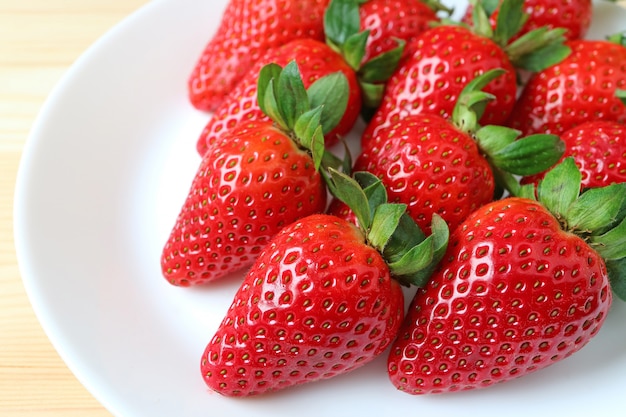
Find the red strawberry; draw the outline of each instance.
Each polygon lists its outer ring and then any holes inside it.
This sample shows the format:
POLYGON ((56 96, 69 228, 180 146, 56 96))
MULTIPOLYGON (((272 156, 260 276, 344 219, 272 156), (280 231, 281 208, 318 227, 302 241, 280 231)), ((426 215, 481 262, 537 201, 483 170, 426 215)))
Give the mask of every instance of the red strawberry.
MULTIPOLYGON (((311 39, 299 39, 278 48, 269 49, 257 62, 238 84, 228 97, 216 108, 213 116, 198 139, 197 150, 203 156, 222 133, 242 120, 254 120, 265 117, 256 103, 256 86, 259 69, 272 62, 282 66, 293 60, 297 61, 307 87, 320 77, 331 72, 342 71, 348 79, 350 87, 347 109, 341 122, 330 132, 325 132, 327 146, 331 146, 351 130, 358 116, 364 100, 366 106, 372 107, 377 105, 379 97, 378 91, 396 66, 402 51, 395 39, 385 43, 385 50, 380 50, 381 36, 390 36, 393 31, 376 29, 377 38, 374 44, 365 44, 370 31, 358 32, 360 21, 359 4, 351 0, 332 0, 325 14, 327 44, 311 39), (375 59, 369 57, 373 51, 377 52, 375 59)), ((375 11, 379 0, 371 0, 375 7, 362 6, 361 14, 368 10, 375 11)))
MULTIPOLYGON (((553 29, 558 28, 563 28, 567 30, 564 34, 567 40, 579 39, 585 36, 590 26, 593 13, 592 0, 524 0, 524 11, 529 15, 528 19, 519 32, 512 39, 516 39, 525 34, 531 31, 539 28, 546 27, 553 29)), ((495 28, 499 9, 502 3, 500 0, 491 1, 487 0, 483 0, 479 2, 486 9, 491 25, 495 28)), ((471 25, 473 21, 473 8, 470 3, 462 20, 462 21, 471 25)))
MULTIPOLYGON (((557 161, 562 153, 562 147, 557 137, 533 137, 517 140, 517 133, 504 128, 490 126, 477 130, 475 122, 479 115, 475 109, 483 105, 491 97, 483 92, 483 101, 478 100, 481 88, 503 72, 489 71, 470 83, 460 96, 452 121, 433 115, 422 114, 408 115, 392 125, 381 128, 363 148, 354 165, 354 171, 368 171, 380 179, 387 189, 390 201, 407 204, 410 215, 422 229, 426 230, 433 214, 438 214, 446 221, 452 230, 472 212, 493 199, 498 177, 504 178, 506 172, 519 174, 524 170, 529 169, 536 173, 545 170, 557 161), (466 106, 472 99, 476 101, 471 109, 466 106), (515 167, 511 162, 516 159, 515 167), (526 151, 519 152, 527 146, 526 151), (547 156, 543 162, 538 161, 547 156)), ((331 210, 343 210, 334 201, 331 205, 331 210)), ((330 211, 340 217, 340 212, 330 211)))
MULTIPOLYGON (((396 48, 398 39, 404 40, 407 44, 411 44, 414 39, 423 32, 429 29, 432 23, 441 21, 436 13, 441 10, 451 13, 450 9, 435 1, 426 2, 421 0, 370 0, 364 2, 360 7, 361 31, 369 31, 364 60, 367 61, 381 54, 396 48)), ((405 49, 403 55, 408 56, 412 51, 405 49)))
POLYGON ((388 268, 379 253, 365 244, 362 235, 349 223, 327 215, 312 215, 288 227, 280 233, 262 253, 246 277, 220 327, 206 349, 202 361, 202 373, 208 386, 221 394, 231 396, 252 395, 320 379, 329 378, 364 365, 384 351, 394 338, 403 316, 403 295, 398 283, 390 279, 388 268))
MULTIPOLYGON (((602 187, 615 183, 626 182, 626 126, 615 122, 598 120, 584 123, 567 130, 561 136, 566 148, 564 157, 573 157, 582 175, 582 188, 602 187)), ((543 177, 543 173, 538 175, 522 178, 522 184, 537 183, 543 177)))
POLYGON ((355 72, 344 60, 341 55, 331 49, 327 44, 311 39, 301 39, 289 43, 281 47, 270 50, 259 60, 217 108, 197 141, 197 149, 200 155, 204 155, 212 145, 220 140, 220 136, 226 131, 242 121, 260 120, 268 120, 267 116, 262 112, 257 102, 257 84, 259 72, 262 67, 270 63, 274 63, 283 66, 292 61, 296 61, 300 69, 305 87, 309 87, 320 78, 331 73, 341 71, 347 78, 350 91, 346 110, 342 119, 330 132, 325 132, 327 146, 331 146, 338 141, 338 137, 347 134, 352 128, 358 117, 361 107, 361 93, 355 72))
POLYGON ((375 130, 391 125, 410 114, 428 113, 438 115, 444 118, 449 117, 461 91, 470 80, 491 69, 502 68, 506 70, 506 75, 496 80, 484 90, 497 98, 487 106, 483 122, 498 124, 506 120, 514 104, 516 91, 515 71, 503 50, 490 40, 472 33, 466 28, 454 26, 438 26, 422 34, 409 46, 416 51, 402 63, 388 82, 380 107, 363 135, 363 145, 371 137, 376 135, 375 130))
POLYGON ((506 74, 489 84, 484 90, 494 96, 494 100, 489 103, 481 119, 482 124, 503 124, 508 118, 514 106, 517 91, 516 68, 523 68, 535 71, 560 60, 568 51, 562 48, 561 31, 542 32, 530 41, 508 43, 518 26, 510 22, 522 22, 521 0, 515 0, 516 7, 510 6, 500 16, 498 30, 494 33, 489 25, 478 25, 473 31, 462 26, 441 25, 424 32, 405 48, 416 51, 403 61, 388 81, 381 104, 363 135, 363 144, 376 134, 376 130, 394 124, 407 115, 423 113, 435 114, 445 118, 449 117, 461 91, 469 81, 491 69, 503 68, 506 74), (551 60, 538 64, 534 54, 549 48, 551 60))
POLYGON ((347 93, 347 83, 342 73, 331 75, 317 81, 315 90, 316 94, 308 98, 296 65, 293 61, 282 70, 276 65, 265 66, 259 78, 259 99, 265 112, 271 115, 273 120, 243 122, 227 132, 203 159, 191 186, 190 191, 162 254, 162 271, 167 280, 174 285, 185 286, 206 283, 251 264, 262 248, 281 228, 304 216, 323 211, 326 205, 327 192, 322 178, 316 169, 331 159, 324 158, 322 124, 334 123, 342 114, 342 107, 336 101, 344 104, 347 93), (311 110, 310 101, 318 104, 311 110))
POLYGON ((388 361, 388 371, 392 382, 398 389, 411 394, 439 393, 480 388, 519 377, 546 367, 571 355, 586 345, 602 326, 611 305, 612 295, 605 259, 624 259, 626 247, 619 243, 625 236, 624 206, 626 183, 588 191, 579 196, 580 176, 572 159, 548 174, 539 187, 540 203, 526 198, 512 197, 490 203, 477 210, 451 235, 447 253, 427 286, 416 293, 398 338, 393 344, 388 361), (557 218, 567 225, 564 230, 557 218))
POLYGON ((399 120, 396 124, 379 130, 377 135, 369 142, 355 162, 354 170, 359 171, 368 171, 381 178, 387 189, 391 201, 408 204, 408 211, 421 228, 425 229, 430 222, 432 214, 439 214, 449 225, 452 230, 466 217, 478 207, 492 200, 494 196, 495 180, 488 162, 480 153, 476 144, 470 135, 462 131, 441 117, 432 115, 411 115, 399 120))
POLYGON ((563 61, 532 76, 525 87, 507 124, 525 134, 530 134, 538 132, 560 134, 574 126, 590 120, 611 120, 626 124, 626 106, 615 93, 617 89, 626 90, 626 36, 618 35, 610 41, 596 40, 578 40, 567 42, 573 53, 563 61))
MULTIPOLYGON (((330 215, 312 215, 284 228, 261 253, 246 276, 221 324, 206 348, 201 360, 202 377, 210 388, 225 396, 248 396, 333 377, 365 365, 383 352, 395 338, 403 317, 404 305, 402 288, 391 276, 401 262, 388 262, 383 252, 389 253, 388 244, 400 239, 393 237, 405 207, 383 203, 371 212, 379 212, 368 223, 371 207, 363 190, 357 187, 348 191, 350 199, 360 196, 363 210, 354 208, 368 228, 358 229, 348 222, 330 215), (396 220, 395 225, 388 223, 390 217, 396 220)), ((432 240, 421 240, 413 249, 435 251, 434 260, 424 267, 429 271, 439 260, 447 242, 447 227, 440 223, 442 240, 434 245, 432 240)), ((335 191, 342 188, 346 180, 351 186, 357 183, 336 173, 335 191)), ((416 262, 410 260, 404 266, 411 269, 416 262)), ((401 257, 397 251, 390 256, 401 257)), ((403 254, 411 253, 404 248, 403 254)))
POLYGON ((201 110, 214 110, 257 60, 268 50, 300 38, 324 39, 323 22, 323 14, 330 0, 258 0, 253 2, 244 0, 230 0, 224 12, 218 29, 204 49, 189 79, 189 95, 192 105, 201 110))

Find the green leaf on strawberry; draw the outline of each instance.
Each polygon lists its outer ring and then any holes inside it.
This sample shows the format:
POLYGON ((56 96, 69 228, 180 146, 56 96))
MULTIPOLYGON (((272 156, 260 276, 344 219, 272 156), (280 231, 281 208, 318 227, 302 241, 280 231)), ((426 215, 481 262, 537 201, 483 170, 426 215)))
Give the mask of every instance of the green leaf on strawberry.
POLYGON ((471 3, 473 7, 472 14, 474 32, 491 39, 504 49, 510 60, 516 68, 523 69, 534 72, 540 71, 561 61, 571 53, 571 49, 565 45, 565 29, 561 28, 551 29, 547 27, 541 27, 523 34, 516 39, 514 38, 522 29, 530 16, 524 10, 524 0, 510 0, 501 2, 497 5, 498 11, 495 22, 495 29, 490 21, 490 17, 493 13, 493 2, 486 3, 483 1, 477 0, 471 3))
POLYGON ((626 106, 626 90, 618 89, 617 88, 615 95, 618 99, 620 99, 626 106))
POLYGON ((487 84, 504 73, 502 69, 493 69, 480 75, 468 83, 461 93, 453 110, 452 121, 460 130, 474 135, 480 149, 492 167, 500 184, 506 189, 518 186, 512 175, 533 175, 525 172, 540 173, 553 166, 563 155, 565 148, 563 141, 556 135, 532 135, 519 139, 520 132, 503 126, 491 125, 480 127, 478 121, 482 115, 488 102, 493 99, 493 95, 481 91, 487 84))
MULTIPOLYGON (((582 176, 572 157, 567 157, 560 163, 548 171, 537 186, 536 192, 537 200, 542 204, 557 218, 564 229, 581 237, 606 261, 609 272, 615 282, 613 286, 620 297, 626 300, 626 281, 625 259, 626 257, 626 183, 616 183, 603 187, 596 187, 581 191, 582 176)), ((528 187, 535 188, 531 185, 527 185, 524 189, 526 194, 520 195, 529 198, 528 187)))
POLYGON ((447 249, 449 230, 447 224, 437 215, 433 215, 431 235, 427 237, 407 213, 405 204, 388 203, 384 186, 381 181, 370 173, 358 172, 351 177, 330 168, 328 182, 331 193, 346 204, 356 215, 359 227, 364 234, 368 243, 380 252, 387 263, 394 278, 404 285, 424 286, 447 249))
POLYGON ((337 51, 341 53, 344 45, 349 38, 359 32, 360 28, 360 23, 359 4, 351 0, 333 0, 328 6, 324 18, 324 26, 327 39, 327 43, 337 51))
POLYGON ((278 110, 285 119, 288 128, 292 128, 295 124, 296 120, 304 113, 310 109, 308 97, 298 68, 293 60, 291 64, 285 66, 281 74, 277 79, 276 90, 279 94, 277 98, 278 110))
POLYGON ((621 222, 616 227, 601 235, 591 237, 591 243, 596 246, 601 246, 604 259, 609 260, 618 260, 622 258, 626 258, 626 218, 623 218, 621 222))
POLYGON ((608 260, 606 263, 608 273, 611 287, 613 293, 626 302, 626 257, 616 260, 608 260))
POLYGON ((459 129, 467 133, 474 132, 478 129, 478 121, 484 113, 486 105, 489 101, 494 99, 494 96, 481 90, 488 84, 505 73, 503 69, 497 68, 488 71, 472 79, 463 89, 457 101, 452 114, 452 121, 459 129))
POLYGON ((370 33, 368 30, 363 32, 359 32, 352 35, 346 39, 341 48, 341 53, 348 64, 356 71, 360 71, 362 61, 365 55, 365 48, 370 33))
POLYGON ((495 152, 488 154, 492 164, 503 170, 515 175, 533 175, 526 173, 533 172, 544 171, 552 166, 559 160, 565 149, 564 143, 558 136, 554 135, 536 134, 515 140, 511 143, 495 152))
POLYGON ((423 287, 428 281, 434 270, 443 257, 448 245, 449 233, 449 229, 445 221, 439 216, 434 214, 432 218, 431 229, 432 233, 422 242, 403 253, 403 256, 397 261, 389 264, 390 268, 393 272, 398 280, 406 285, 410 284, 419 287, 423 287))
POLYGON ((606 38, 608 41, 616 44, 621 45, 626 47, 626 31, 622 31, 624 32, 620 32, 607 36, 606 38))
POLYGON ((567 230, 598 242, 596 249, 602 254, 605 250, 611 253, 610 258, 614 258, 615 248, 605 243, 619 241, 622 229, 621 222, 626 215, 624 208, 626 204, 626 183, 613 184, 603 187, 591 188, 580 193, 580 186, 582 176, 572 157, 569 157, 546 173, 544 179, 539 183, 537 192, 538 200, 548 208, 562 223, 567 230))
POLYGON ((507 48, 507 52, 516 67, 525 69, 534 72, 540 71, 565 59, 571 52, 571 48, 563 44, 565 31, 564 29, 550 29, 543 27, 530 32, 522 36, 512 43, 507 48))
POLYGON ((501 2, 496 27, 494 31, 493 39, 500 45, 507 45, 511 39, 520 31, 528 19, 529 16, 523 12, 524 0, 510 0, 501 2))
POLYGON ((349 87, 345 75, 340 72, 334 73, 319 79, 306 90, 296 62, 292 61, 283 68, 275 64, 269 64, 263 67, 258 78, 258 104, 262 111, 267 115, 284 131, 291 134, 292 139, 300 146, 310 152, 317 170, 326 163, 334 167, 339 167, 341 163, 340 159, 327 152, 324 145, 324 134, 332 130, 341 119, 346 108, 349 87))
POLYGON ((361 81, 369 84, 386 82, 390 78, 395 71, 396 67, 402 56, 406 41, 400 39, 396 39, 397 46, 386 53, 377 56, 366 62, 360 67, 359 73, 361 81))
POLYGON ((537 197, 548 209, 552 213, 559 219, 563 219, 570 207, 579 195, 581 180, 581 175, 576 166, 573 158, 566 158, 564 161, 546 173, 544 180, 540 182, 537 188, 537 197))
POLYGON ((344 89, 348 88, 345 76, 341 73, 337 72, 321 78, 314 82, 307 90, 308 97, 311 108, 322 107, 320 122, 325 135, 334 129, 342 119, 344 112, 340 109, 345 109, 347 106, 349 94, 343 94, 344 89))
POLYGON ((585 233, 596 234, 605 230, 614 223, 624 203, 626 196, 626 184, 614 184, 604 187, 588 189, 571 205, 566 215, 568 226, 571 230, 576 230, 585 233))
POLYGON ((397 226, 399 225, 400 219, 406 212, 406 205, 402 204, 382 204, 375 208, 374 216, 372 218, 371 231, 369 234, 368 238, 371 244, 380 251, 384 253, 386 247, 397 226))
POLYGON ((384 87, 384 82, 390 77, 400 61, 406 42, 397 38, 397 46, 392 49, 364 62, 366 54, 366 47, 370 34, 369 30, 360 31, 361 25, 359 6, 367 1, 343 0, 331 0, 325 14, 324 22, 327 41, 331 48, 338 52, 355 71, 358 77, 362 92, 364 109, 375 108, 379 105, 384 87))

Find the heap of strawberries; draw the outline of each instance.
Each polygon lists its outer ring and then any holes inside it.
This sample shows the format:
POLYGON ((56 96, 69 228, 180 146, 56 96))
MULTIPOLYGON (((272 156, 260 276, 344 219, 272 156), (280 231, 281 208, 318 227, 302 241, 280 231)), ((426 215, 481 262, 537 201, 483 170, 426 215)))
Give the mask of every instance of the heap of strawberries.
POLYGON ((481 388, 528 374, 570 356, 585 345, 601 328, 615 294, 626 300, 626 33, 600 41, 583 40, 592 14, 590 1, 521 0, 473 1, 461 22, 451 22, 443 5, 419 0, 230 0, 220 25, 189 79, 190 101, 200 110, 212 112, 196 143, 202 162, 161 256, 162 272, 169 283, 179 286, 206 285, 234 272, 246 272, 229 310, 201 356, 201 375, 210 388, 228 397, 259 394, 346 373, 387 352, 389 380, 400 390, 414 395, 481 388), (367 122, 357 155, 337 151, 360 117, 367 122), (402 286, 419 288, 406 311, 402 286))

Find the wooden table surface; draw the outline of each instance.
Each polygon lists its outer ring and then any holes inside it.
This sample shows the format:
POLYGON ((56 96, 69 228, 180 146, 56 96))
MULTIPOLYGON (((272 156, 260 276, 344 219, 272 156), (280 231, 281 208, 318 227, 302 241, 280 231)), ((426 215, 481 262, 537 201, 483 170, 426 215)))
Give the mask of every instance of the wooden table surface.
POLYGON ((149 0, 0 0, 0 416, 7 417, 97 417, 112 416, 86 390, 71 373, 52 346, 35 316, 25 293, 18 269, 13 243, 12 213, 14 187, 20 156, 32 124, 46 97, 75 59, 103 34, 129 14, 146 4, 149 0))
POLYGON ((111 416, 80 384, 62 361, 48 340, 34 314, 23 287, 18 269, 13 242, 12 216, 14 187, 20 156, 32 124, 46 97, 74 60, 99 37, 122 19, 149 1, 142 0, 0 0, 0 415, 4 417, 20 416, 55 417, 111 416))

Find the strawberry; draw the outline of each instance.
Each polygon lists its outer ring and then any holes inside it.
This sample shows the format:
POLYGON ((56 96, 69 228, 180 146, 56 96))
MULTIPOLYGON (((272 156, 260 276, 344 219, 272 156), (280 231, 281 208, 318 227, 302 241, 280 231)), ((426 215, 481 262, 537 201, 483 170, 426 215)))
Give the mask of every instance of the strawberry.
MULTIPOLYGON (((564 35, 567 40, 580 39, 585 36, 591 24, 593 9, 592 0, 570 0, 566 1, 558 0, 524 0, 524 11, 528 14, 528 18, 520 30, 512 39, 516 39, 525 34, 538 28, 547 27, 552 29, 561 28, 567 29, 564 35)), ((491 25, 495 28, 500 6, 504 0, 478 0, 485 9, 491 25)), ((472 2, 470 2, 462 19, 463 22, 471 25, 473 21, 473 11, 472 2)))
POLYGON ((444 222, 436 219, 438 232, 434 239, 425 239, 415 225, 398 233, 399 226, 406 226, 405 206, 383 203, 375 204, 376 196, 384 196, 384 188, 374 180, 366 193, 354 179, 335 172, 330 179, 334 191, 343 196, 360 218, 361 230, 344 220, 329 215, 317 214, 306 217, 284 228, 263 250, 245 277, 219 327, 206 347, 201 360, 201 372, 205 382, 213 390, 225 396, 249 396, 334 377, 365 365, 381 354, 395 338, 404 314, 404 297, 400 284, 392 278, 396 271, 403 276, 415 273, 425 280, 445 251, 448 233, 444 222))
MULTIPOLYGON (((612 121, 595 120, 583 123, 572 128, 563 133, 561 137, 565 145, 565 152, 563 157, 573 157, 582 175, 581 187, 585 188, 600 187, 616 183, 626 182, 626 126, 612 121)), ((543 173, 521 179, 523 184, 536 183, 543 177, 543 173)))
POLYGON ((188 83, 190 101, 197 109, 209 111, 215 110, 219 104, 241 79, 249 69, 267 50, 301 38, 324 39, 323 22, 323 14, 330 0, 258 0, 253 2, 244 0, 230 0, 223 14, 217 31, 206 45, 191 74, 188 83))
POLYGON ((438 393, 481 388, 523 376, 546 367, 572 355, 583 347, 602 327, 612 301, 610 277, 625 280, 624 269, 617 269, 626 255, 625 184, 593 189, 580 194, 580 175, 572 159, 568 158, 548 174, 538 187, 539 202, 525 197, 513 196, 487 204, 474 213, 451 234, 447 252, 428 284, 416 293, 388 359, 388 370, 391 381, 398 389, 410 394, 438 393))
POLYGON ((324 181, 316 168, 337 162, 324 150, 322 131, 336 123, 345 107, 348 84, 342 73, 331 74, 319 80, 309 88, 309 96, 305 90, 296 62, 291 62, 283 70, 277 64, 264 67, 259 78, 259 103, 264 112, 271 116, 272 120, 260 120, 241 123, 225 134, 203 158, 172 232, 163 250, 161 262, 163 274, 171 284, 181 286, 197 285, 215 280, 229 273, 250 265, 266 243, 283 227, 304 216, 323 211, 326 205, 327 193, 324 181))
POLYGON ((626 107, 622 101, 626 99, 626 94, 622 90, 626 90, 626 35, 619 34, 607 40, 575 40, 567 43, 572 50, 572 54, 558 64, 533 75, 524 88, 507 125, 519 130, 524 134, 545 133, 560 134, 578 124, 591 120, 603 119, 626 123, 626 107))
POLYGON ((497 30, 493 30, 483 22, 471 30, 465 27, 452 25, 440 25, 424 32, 405 48, 415 52, 403 61, 388 81, 380 106, 373 117, 362 137, 363 144, 376 134, 376 130, 395 123, 406 115, 422 113, 436 114, 445 118, 449 117, 460 93, 469 81, 491 69, 500 68, 505 69, 505 75, 493 81, 484 89, 495 97, 488 105, 481 119, 482 124, 503 124, 508 118, 514 106, 517 91, 516 68, 522 68, 532 71, 537 71, 562 59, 569 51, 563 47, 562 30, 539 30, 516 42, 508 43, 523 21, 522 0, 510 0, 499 16, 497 30), (549 58, 541 61, 537 59, 538 55, 549 58))
MULTIPOLYGON (((426 230, 433 214, 438 214, 446 221, 452 231, 472 212, 493 199, 497 181, 506 186, 506 173, 521 174, 525 171, 541 172, 556 163, 563 151, 561 141, 555 136, 535 136, 517 140, 517 132, 502 127, 488 126, 478 129, 475 122, 491 96, 479 90, 495 78, 502 75, 502 71, 492 70, 470 82, 461 94, 451 121, 435 115, 422 114, 408 115, 392 125, 380 129, 364 147, 354 163, 354 171, 368 171, 380 179, 386 187, 391 202, 407 204, 409 213, 421 228, 426 230)), ((330 208, 331 213, 341 216, 346 209, 333 201, 330 208)))
MULTIPOLYGON (((436 1, 410 0, 369 0, 362 3, 359 10, 362 31, 369 31, 364 60, 367 61, 381 54, 392 50, 397 47, 397 40, 401 39, 410 45, 418 35, 430 28, 433 23, 441 21, 436 12, 443 11, 450 15, 451 11, 442 4, 436 1)), ((402 56, 408 56, 412 51, 405 49, 402 56)))
POLYGON ((200 155, 204 155, 220 138, 225 132, 243 121, 262 120, 269 120, 263 112, 257 102, 257 88, 259 72, 262 67, 271 63, 283 66, 292 61, 296 61, 300 69, 305 87, 309 87, 320 78, 331 73, 341 71, 347 78, 350 91, 346 110, 342 119, 331 131, 325 133, 327 146, 331 146, 338 141, 339 136, 345 135, 351 130, 358 117, 361 106, 361 93, 355 72, 344 60, 341 55, 336 52, 323 42, 311 39, 298 39, 281 47, 269 50, 251 69, 216 109, 197 141, 197 150, 200 155))
MULTIPOLYGON (((390 75, 401 56, 403 44, 398 45, 396 40, 390 42, 394 45, 386 44, 386 49, 371 59, 366 58, 369 52, 366 44, 370 31, 359 32, 360 19, 359 4, 353 0, 332 0, 325 13, 325 25, 326 43, 311 39, 298 39, 281 47, 269 49, 258 61, 217 108, 198 139, 196 147, 201 156, 206 153, 225 131, 243 120, 254 120, 265 117, 256 103, 256 88, 259 69, 272 62, 282 66, 293 60, 298 61, 306 88, 321 76, 333 72, 342 71, 349 81, 350 91, 347 108, 341 121, 331 132, 325 132, 327 146, 331 146, 351 130, 357 119, 364 101, 366 106, 373 107, 377 105, 382 84, 390 75)), ((375 3, 380 0, 370 0, 375 3)))

